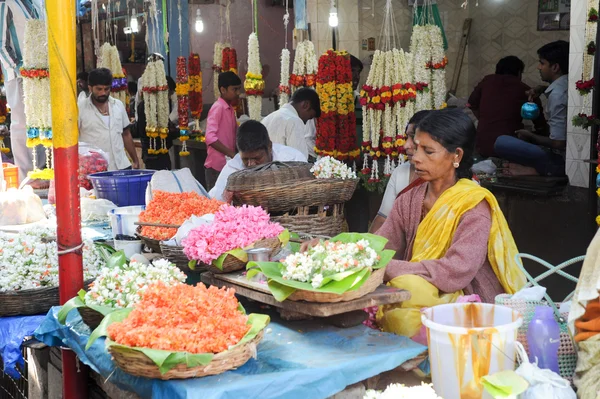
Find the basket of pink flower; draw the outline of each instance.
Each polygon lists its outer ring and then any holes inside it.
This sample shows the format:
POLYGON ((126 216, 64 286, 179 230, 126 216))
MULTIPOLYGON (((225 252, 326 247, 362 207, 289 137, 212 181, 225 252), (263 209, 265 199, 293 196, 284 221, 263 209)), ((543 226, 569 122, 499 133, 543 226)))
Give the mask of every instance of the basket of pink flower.
POLYGON ((249 206, 235 207, 225 203, 215 214, 213 223, 199 226, 189 232, 188 236, 182 241, 184 254, 191 260, 189 266, 193 271, 200 262, 210 271, 216 273, 227 273, 243 269, 249 260, 245 249, 254 248, 268 248, 272 257, 289 239, 289 233, 279 224, 271 222, 268 214, 260 207, 249 206))

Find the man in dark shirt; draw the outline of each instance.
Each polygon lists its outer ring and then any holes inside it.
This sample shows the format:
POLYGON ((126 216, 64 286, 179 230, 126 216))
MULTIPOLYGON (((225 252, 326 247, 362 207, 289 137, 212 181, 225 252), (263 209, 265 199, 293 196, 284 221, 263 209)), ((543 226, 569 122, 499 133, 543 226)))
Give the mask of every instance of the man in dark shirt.
MULTIPOLYGON (((521 113, 521 106, 529 100, 526 92, 531 88, 520 80, 525 66, 522 60, 515 56, 508 56, 497 62, 495 74, 487 75, 476 87, 469 98, 469 106, 479 120, 477 129, 476 146, 478 153, 485 157, 495 156, 494 145, 498 136, 509 135, 515 136, 515 131, 523 128, 521 113)), ((535 122, 536 126, 543 126, 545 122, 541 111, 540 116, 535 122)), ((538 105, 541 109, 541 104, 537 101, 538 105)))

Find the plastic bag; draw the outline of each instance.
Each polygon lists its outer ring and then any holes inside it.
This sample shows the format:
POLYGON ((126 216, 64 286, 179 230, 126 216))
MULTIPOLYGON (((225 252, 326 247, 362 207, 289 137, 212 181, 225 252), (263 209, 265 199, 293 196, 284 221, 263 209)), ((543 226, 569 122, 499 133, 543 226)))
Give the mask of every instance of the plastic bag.
POLYGON ((154 173, 150 182, 147 186, 145 196, 146 204, 149 204, 153 197, 152 192, 155 191, 161 191, 173 193, 191 192, 195 192, 200 195, 209 198, 208 192, 205 189, 193 176, 189 168, 183 168, 183 169, 171 171, 158 171, 154 173))
POLYGON ((93 188, 91 181, 87 177, 89 174, 107 171, 109 162, 109 155, 103 151, 85 143, 79 143, 79 158, 78 179, 80 187, 90 190, 93 188))
POLYGON ((108 212, 113 209, 117 207, 114 203, 108 200, 102 199, 94 199, 86 197, 81 197, 81 221, 101 221, 108 220, 108 212))
POLYGON ((46 218, 41 199, 35 194, 30 186, 26 186, 22 189, 16 189, 12 188, 7 191, 0 194, 0 226, 4 226, 21 225, 36 222, 46 218))
POLYGON ((529 388, 519 397, 522 399, 576 399, 576 395, 568 381, 552 371, 547 369, 540 369, 536 364, 530 363, 526 351, 521 343, 516 342, 516 346, 518 355, 521 359, 521 365, 517 368, 516 373, 525 379, 530 384, 529 388))

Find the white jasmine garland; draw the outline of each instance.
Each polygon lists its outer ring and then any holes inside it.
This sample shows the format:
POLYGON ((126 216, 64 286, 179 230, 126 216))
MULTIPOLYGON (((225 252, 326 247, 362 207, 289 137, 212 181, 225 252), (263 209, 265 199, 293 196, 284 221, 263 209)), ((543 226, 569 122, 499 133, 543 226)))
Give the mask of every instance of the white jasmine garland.
POLYGON ((373 250, 367 240, 361 240, 355 243, 343 243, 339 242, 323 241, 311 248, 306 252, 291 254, 282 262, 285 268, 282 277, 286 279, 304 282, 310 282, 314 288, 319 288, 322 284, 324 278, 341 272, 352 270, 361 270, 365 268, 371 268, 378 262, 378 256, 375 250, 373 250))
POLYGON ((45 69, 49 68, 48 51, 48 45, 46 25, 43 20, 35 19, 30 19, 26 21, 23 54, 23 65, 29 69, 45 69))
MULTIPOLYGON (((24 104, 24 110, 26 117, 26 124, 29 127, 40 128, 51 128, 52 124, 50 87, 49 77, 37 78, 24 77, 23 82, 24 104)), ((47 34, 45 21, 35 19, 31 19, 26 21, 23 54, 23 67, 25 70, 38 69, 49 69, 47 34)))
MULTIPOLYGON (((310 40, 304 40, 298 44, 296 49, 292 72, 296 76, 316 75, 318 70, 318 60, 315 52, 314 45, 310 40)), ((299 87, 291 85, 292 94, 299 87)), ((314 87, 312 84, 310 87, 314 87)))
POLYGON ((367 390, 363 398, 364 399, 443 399, 438 396, 432 387, 432 384, 421 383, 420 386, 407 387, 402 384, 391 384, 383 391, 367 390))
MULTIPOLYGON (((253 32, 249 35, 248 44, 248 74, 251 74, 255 76, 262 76, 262 67, 260 62, 259 45, 257 34, 253 32)), ((249 117, 254 120, 261 120, 262 100, 262 96, 250 95, 248 99, 249 117)))
POLYGON ((218 76, 221 72, 222 58, 222 52, 224 48, 231 47, 229 43, 215 42, 214 48, 213 61, 213 86, 215 98, 216 101, 220 96, 220 91, 218 85, 218 76))
MULTIPOLYGON (((56 241, 50 239, 56 236, 56 231, 48 228, 38 228, 34 230, 27 230, 16 235, 12 234, 0 233, 0 292, 5 292, 58 286, 58 249, 56 241)), ((83 263, 84 279, 88 280, 96 277, 100 268, 104 266, 104 261, 92 241, 85 240, 83 250, 83 263)))
POLYGON ((330 178, 353 179, 357 179, 356 173, 349 167, 344 163, 334 158, 329 156, 325 156, 317 160, 317 161, 310 170, 316 178, 324 178, 328 179, 330 178))
POLYGON ((156 94, 147 92, 143 90, 144 88, 155 87, 157 86, 157 79, 156 62, 149 62, 141 78, 142 85, 141 89, 144 102, 144 107, 146 118, 146 129, 155 129, 158 127, 157 114, 157 101, 156 94))
POLYGON ((158 259, 147 265, 143 263, 133 261, 120 267, 114 268, 102 268, 99 275, 93 285, 85 296, 85 303, 91 305, 106 306, 116 308, 123 308, 130 307, 140 301, 142 295, 148 286, 160 281, 168 285, 183 283, 186 278, 185 274, 173 264, 164 259, 158 259))
MULTIPOLYGON (((168 128, 169 116, 169 89, 158 91, 157 96, 157 125, 160 130, 160 128, 164 129, 168 128)), ((166 87, 168 86, 163 60, 158 60, 155 62, 156 66, 156 86, 161 87, 166 87)))
MULTIPOLYGON (((289 90, 290 68, 290 53, 288 49, 284 48, 281 54, 281 63, 280 84, 280 88, 287 87, 289 90)), ((289 102, 289 94, 284 91, 280 90, 279 95, 279 106, 281 107, 289 102)))

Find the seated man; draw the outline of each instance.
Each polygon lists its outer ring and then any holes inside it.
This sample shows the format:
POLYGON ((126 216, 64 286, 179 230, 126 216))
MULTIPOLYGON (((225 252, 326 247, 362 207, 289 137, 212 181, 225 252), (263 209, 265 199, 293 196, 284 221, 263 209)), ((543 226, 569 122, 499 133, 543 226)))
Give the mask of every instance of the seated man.
MULTIPOLYGON (((531 88, 520 80, 525 66, 522 60, 515 56, 508 56, 501 59, 496 65, 495 74, 487 75, 475 88, 468 99, 468 105, 478 119, 476 142, 477 152, 484 157, 495 157, 494 145, 498 137, 505 135, 516 136, 516 131, 524 128, 521 115, 521 106, 528 101, 527 91, 531 88)), ((536 129, 545 128, 545 121, 542 116, 535 120, 536 129)), ((536 104, 541 107, 539 99, 536 104)))
POLYGON ((285 145, 294 148, 299 151, 304 155, 306 160, 314 144, 313 138, 307 133, 306 123, 314 118, 318 118, 321 113, 319 97, 315 90, 307 88, 299 88, 293 95, 290 102, 267 116, 262 121, 263 125, 267 128, 272 143, 285 145))
POLYGON ((238 129, 236 140, 238 152, 235 157, 227 161, 217 180, 215 185, 209 192, 210 197, 223 201, 229 202, 232 194, 226 191, 228 177, 232 174, 238 171, 275 161, 285 162, 294 161, 306 162, 306 156, 294 148, 278 144, 273 144, 269 138, 268 130, 262 123, 252 120, 243 123, 238 129))
POLYGON ((538 68, 542 79, 551 84, 547 88, 539 87, 528 92, 531 100, 544 92, 548 99, 546 110, 546 118, 548 126, 548 132, 538 132, 534 133, 527 130, 517 130, 517 138, 510 136, 500 136, 495 143, 495 152, 497 156, 509 161, 508 174, 515 176, 533 175, 550 176, 565 176, 565 161, 567 120, 569 43, 565 41, 557 41, 545 45, 538 50, 539 60, 538 68))

